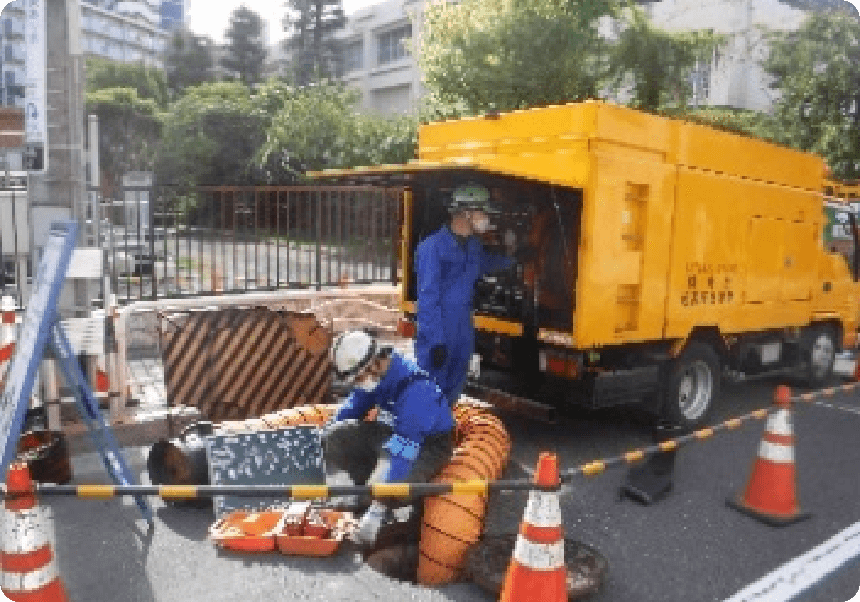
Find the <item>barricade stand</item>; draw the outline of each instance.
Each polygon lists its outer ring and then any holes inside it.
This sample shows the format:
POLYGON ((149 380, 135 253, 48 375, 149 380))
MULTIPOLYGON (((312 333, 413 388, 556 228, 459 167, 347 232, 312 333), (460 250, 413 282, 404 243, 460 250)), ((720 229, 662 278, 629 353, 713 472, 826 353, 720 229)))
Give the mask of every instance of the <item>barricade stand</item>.
POLYGON ((52 543, 53 533, 50 514, 47 509, 37 506, 32 482, 27 464, 11 464, 7 472, 7 495, 0 515, 0 589, 6 597, 14 602, 67 602, 68 598, 56 569, 52 543))
POLYGON ((556 454, 542 453, 539 458, 534 483, 544 489, 556 488, 555 491, 531 491, 514 549, 512 558, 505 575, 500 602, 567 602, 566 572, 564 557, 564 541, 558 490, 560 483, 556 454))
POLYGON ((784 526, 809 517, 810 513, 804 513, 800 511, 796 493, 796 474, 794 458, 794 440, 790 409, 790 388, 780 385, 775 392, 775 404, 777 408, 769 417, 761 444, 746 488, 743 495, 726 500, 730 506, 771 526, 784 526))

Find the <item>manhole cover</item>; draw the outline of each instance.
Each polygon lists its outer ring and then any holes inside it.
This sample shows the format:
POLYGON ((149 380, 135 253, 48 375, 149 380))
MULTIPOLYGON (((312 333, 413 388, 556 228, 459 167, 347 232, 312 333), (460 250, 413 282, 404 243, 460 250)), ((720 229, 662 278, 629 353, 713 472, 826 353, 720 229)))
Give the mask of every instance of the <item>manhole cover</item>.
MULTIPOLYGON (((505 575, 511 559, 517 534, 485 536, 467 555, 467 571, 475 583, 492 594, 500 595, 505 575)), ((567 571, 568 600, 580 600, 598 592, 608 572, 608 562, 605 557, 592 547, 571 539, 564 539, 564 558, 567 571)))

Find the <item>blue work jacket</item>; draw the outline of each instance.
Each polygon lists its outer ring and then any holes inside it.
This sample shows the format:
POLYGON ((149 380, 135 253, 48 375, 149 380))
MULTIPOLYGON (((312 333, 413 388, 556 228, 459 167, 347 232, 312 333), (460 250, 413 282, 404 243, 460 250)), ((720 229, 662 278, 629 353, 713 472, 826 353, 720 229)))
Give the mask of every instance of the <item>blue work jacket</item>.
POLYGON ((391 414, 393 418, 391 438, 383 446, 391 455, 391 464, 385 482, 400 481, 409 471, 414 463, 421 445, 428 436, 451 432, 455 424, 452 410, 440 389, 416 364, 393 351, 390 366, 373 391, 355 389, 337 411, 333 420, 362 419, 372 407, 376 407, 391 414))
POLYGON ((465 238, 465 244, 459 241, 446 225, 418 244, 415 265, 417 280, 417 335, 416 348, 418 365, 432 375, 452 404, 455 400, 450 397, 458 394, 466 379, 470 358, 474 350, 474 330, 472 316, 475 282, 488 273, 509 268, 514 264, 511 258, 486 251, 476 236, 465 238), (447 359, 441 369, 432 369, 430 349, 438 345, 446 346, 447 359))

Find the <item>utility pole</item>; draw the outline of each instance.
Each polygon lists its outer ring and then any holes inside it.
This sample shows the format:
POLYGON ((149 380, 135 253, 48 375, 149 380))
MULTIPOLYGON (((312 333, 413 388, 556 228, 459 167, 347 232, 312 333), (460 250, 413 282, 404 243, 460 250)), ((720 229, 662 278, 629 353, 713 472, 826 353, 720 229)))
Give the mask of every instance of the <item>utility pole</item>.
MULTIPOLYGON (((37 251, 32 258, 33 266, 38 265, 40 249, 46 243, 49 224, 56 219, 76 219, 82 227, 86 220, 83 148, 84 113, 83 108, 84 64, 79 42, 80 32, 80 6, 76 0, 41 0, 44 4, 46 27, 46 75, 47 145, 44 151, 48 169, 29 174, 28 190, 33 231, 32 242, 37 251)), ((73 280, 74 285, 66 287, 58 304, 61 315, 65 317, 78 317, 90 304, 91 287, 84 280, 73 280)), ((86 229, 81 227, 79 236, 83 237, 86 229)))

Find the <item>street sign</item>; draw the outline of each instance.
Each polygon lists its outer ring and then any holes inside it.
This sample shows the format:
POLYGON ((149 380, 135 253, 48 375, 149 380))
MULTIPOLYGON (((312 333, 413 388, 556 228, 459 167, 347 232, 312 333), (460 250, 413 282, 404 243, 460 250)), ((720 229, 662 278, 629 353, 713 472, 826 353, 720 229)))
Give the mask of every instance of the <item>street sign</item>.
POLYGON ((44 354, 51 328, 56 318, 56 305, 76 240, 77 226, 76 222, 59 222, 52 225, 22 324, 21 334, 16 344, 15 353, 8 371, 4 390, 0 403, 0 448, 2 452, 0 463, 0 481, 5 481, 6 470, 10 462, 16 457, 18 441, 26 411, 28 407, 37 370, 44 354))
POLYGON ((24 155, 25 169, 32 171, 44 171, 47 167, 47 156, 46 149, 48 141, 46 89, 46 20, 45 16, 47 0, 27 0, 25 6, 25 41, 26 51, 25 74, 25 137, 26 147, 24 155))

